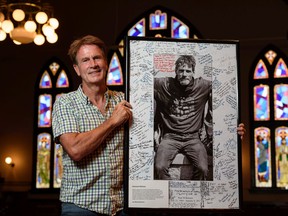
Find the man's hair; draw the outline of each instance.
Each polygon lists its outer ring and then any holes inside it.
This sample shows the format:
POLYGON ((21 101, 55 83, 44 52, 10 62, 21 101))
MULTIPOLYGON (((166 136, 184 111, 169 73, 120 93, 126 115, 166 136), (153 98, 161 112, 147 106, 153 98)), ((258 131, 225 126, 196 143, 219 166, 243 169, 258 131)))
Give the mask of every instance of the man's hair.
POLYGON ((95 45, 99 47, 102 51, 105 58, 107 57, 107 49, 106 45, 100 38, 90 35, 86 35, 86 36, 79 38, 72 42, 69 49, 68 54, 73 64, 77 64, 77 61, 76 56, 81 46, 86 45, 95 45))
POLYGON ((175 65, 175 71, 177 71, 179 67, 183 65, 183 64, 187 64, 190 67, 192 67, 192 70, 195 71, 196 60, 195 59, 192 55, 182 55, 176 60, 175 65))

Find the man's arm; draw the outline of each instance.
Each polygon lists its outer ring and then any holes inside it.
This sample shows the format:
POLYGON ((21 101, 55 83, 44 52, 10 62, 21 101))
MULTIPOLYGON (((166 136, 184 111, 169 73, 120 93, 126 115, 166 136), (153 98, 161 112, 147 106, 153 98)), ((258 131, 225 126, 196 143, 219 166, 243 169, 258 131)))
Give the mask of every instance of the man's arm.
POLYGON ((123 101, 116 105, 111 117, 98 127, 90 131, 85 132, 81 133, 70 133, 62 134, 59 138, 60 142, 65 150, 72 159, 76 161, 80 160, 98 148, 112 131, 117 127, 123 124, 127 121, 132 119, 132 115, 131 106, 127 101, 123 101))
POLYGON ((205 128, 207 136, 207 137, 209 140, 212 139, 213 131, 213 122, 212 105, 212 91, 211 93, 210 91, 208 100, 207 105, 207 110, 206 115, 204 120, 205 128))

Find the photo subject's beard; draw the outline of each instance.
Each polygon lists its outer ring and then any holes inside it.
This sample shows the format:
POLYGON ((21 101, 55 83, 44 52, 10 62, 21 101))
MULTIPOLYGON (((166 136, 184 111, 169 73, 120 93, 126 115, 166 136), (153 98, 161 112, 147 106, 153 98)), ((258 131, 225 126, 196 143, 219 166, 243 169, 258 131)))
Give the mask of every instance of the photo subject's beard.
POLYGON ((185 87, 192 84, 193 86, 194 78, 190 79, 186 77, 186 78, 181 79, 179 80, 179 84, 183 87, 185 87))
POLYGON ((190 82, 190 80, 185 78, 185 79, 180 80, 180 84, 183 86, 187 86, 190 82))

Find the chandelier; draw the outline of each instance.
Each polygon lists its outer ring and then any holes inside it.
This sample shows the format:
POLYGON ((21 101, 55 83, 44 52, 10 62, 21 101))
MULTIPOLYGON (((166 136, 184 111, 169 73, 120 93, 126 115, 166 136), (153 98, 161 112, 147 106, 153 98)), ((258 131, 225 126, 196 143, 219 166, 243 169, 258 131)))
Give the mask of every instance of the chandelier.
POLYGON ((43 45, 47 41, 50 43, 54 43, 58 40, 58 36, 55 31, 58 28, 59 24, 58 20, 53 16, 53 10, 52 6, 48 3, 44 3, 40 0, 17 0, 19 1, 0 0, 0 41, 4 41, 7 37, 8 34, 14 43, 18 45, 23 44, 28 44, 33 42, 37 45, 43 45))

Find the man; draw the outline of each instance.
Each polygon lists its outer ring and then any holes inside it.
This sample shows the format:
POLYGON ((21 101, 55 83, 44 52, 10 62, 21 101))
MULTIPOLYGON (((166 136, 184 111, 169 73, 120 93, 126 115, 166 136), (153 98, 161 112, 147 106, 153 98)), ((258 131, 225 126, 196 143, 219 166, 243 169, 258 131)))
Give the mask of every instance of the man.
POLYGON ((62 210, 61 215, 77 216, 82 215, 93 215, 97 216, 101 215, 126 215, 122 212, 123 204, 123 155, 124 123, 132 119, 131 105, 124 99, 124 93, 108 90, 106 84, 106 75, 108 67, 106 56, 106 47, 103 41, 96 37, 89 35, 74 41, 71 45, 68 53, 73 63, 74 69, 79 77, 81 77, 82 82, 77 90, 61 96, 54 104, 52 116, 52 126, 56 144, 59 143, 63 146, 63 175, 60 192, 60 199, 62 203, 62 210))
MULTIPOLYGON (((206 180, 208 172, 208 159, 207 150, 212 151, 212 134, 213 130, 212 125, 212 82, 201 77, 194 79, 196 62, 194 57, 190 55, 182 55, 175 61, 175 67, 176 77, 154 78, 155 124, 155 130, 161 129, 160 139, 155 141, 156 145, 155 168, 156 179, 170 180, 171 178, 169 171, 170 166, 175 157, 179 153, 184 154, 193 165, 193 180, 206 180), (203 128, 203 124, 206 130, 205 139, 210 146, 205 146, 200 139, 200 132, 203 128)), ((244 124, 240 124, 237 130, 240 135, 244 135, 244 124)))

